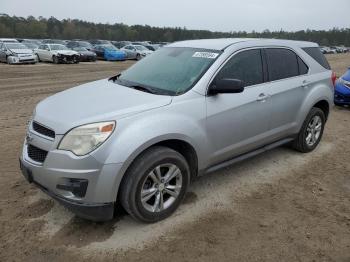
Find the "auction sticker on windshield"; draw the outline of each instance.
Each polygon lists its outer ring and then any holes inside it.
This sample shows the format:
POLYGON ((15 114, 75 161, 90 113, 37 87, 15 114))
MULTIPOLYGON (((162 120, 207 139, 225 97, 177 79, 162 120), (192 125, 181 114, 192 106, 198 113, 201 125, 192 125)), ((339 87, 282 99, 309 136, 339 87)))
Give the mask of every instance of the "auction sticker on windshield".
POLYGON ((214 59, 219 55, 218 53, 206 52, 195 52, 192 57, 201 58, 214 59))

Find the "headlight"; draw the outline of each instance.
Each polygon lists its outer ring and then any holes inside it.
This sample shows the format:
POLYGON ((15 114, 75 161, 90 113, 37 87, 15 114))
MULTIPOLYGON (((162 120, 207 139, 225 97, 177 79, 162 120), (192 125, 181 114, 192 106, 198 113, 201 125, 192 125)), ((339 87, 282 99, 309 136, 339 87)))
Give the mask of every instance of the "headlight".
POLYGON ((85 155, 93 151, 106 141, 114 131, 116 123, 113 121, 108 122, 103 122, 90 124, 77 127, 73 129, 67 133, 59 144, 58 149, 70 151, 76 155, 81 156, 85 155))

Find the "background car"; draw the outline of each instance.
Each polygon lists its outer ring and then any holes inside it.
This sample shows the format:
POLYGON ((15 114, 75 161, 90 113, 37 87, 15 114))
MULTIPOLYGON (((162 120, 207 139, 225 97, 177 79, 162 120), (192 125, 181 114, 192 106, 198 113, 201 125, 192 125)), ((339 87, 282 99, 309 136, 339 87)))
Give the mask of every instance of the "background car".
POLYGON ((141 45, 128 45, 124 47, 120 50, 126 50, 124 51, 128 52, 128 56, 130 54, 131 55, 133 51, 134 55, 136 52, 136 57, 134 58, 127 58, 129 59, 133 59, 140 60, 142 58, 147 56, 148 55, 153 53, 155 51, 152 51, 146 48, 145 46, 141 45))
POLYGON ((90 51, 94 49, 93 48, 92 44, 86 41, 77 40, 75 41, 68 41, 66 45, 68 48, 73 49, 79 47, 85 48, 90 51))
POLYGON ((336 83, 334 97, 334 103, 337 105, 346 105, 350 106, 350 67, 347 72, 338 79, 336 83))
POLYGON ((91 62, 95 62, 97 58, 97 57, 96 53, 93 52, 88 50, 87 48, 83 47, 76 47, 71 50, 73 50, 79 53, 80 57, 80 62, 86 62, 84 61, 91 62))
POLYGON ((24 45, 18 42, 0 42, 0 60, 1 62, 5 62, 9 64, 13 64, 28 63, 35 64, 37 61, 36 57, 31 49, 30 49, 24 45))
POLYGON ((52 62, 56 64, 61 63, 79 63, 80 56, 77 52, 70 49, 63 45, 59 44, 43 44, 39 46, 39 48, 35 50, 36 56, 37 54, 38 61, 47 61, 52 62))
POLYGON ((97 57, 98 58, 109 61, 122 61, 126 60, 126 54, 124 51, 120 50, 113 45, 111 44, 103 44, 101 45, 95 45, 93 51, 94 52, 96 53, 97 57))

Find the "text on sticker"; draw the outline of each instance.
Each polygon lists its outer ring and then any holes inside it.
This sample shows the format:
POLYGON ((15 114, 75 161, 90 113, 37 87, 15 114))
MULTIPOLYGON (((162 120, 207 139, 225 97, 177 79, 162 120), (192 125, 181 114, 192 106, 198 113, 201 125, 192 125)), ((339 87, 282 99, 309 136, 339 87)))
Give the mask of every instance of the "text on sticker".
POLYGON ((206 52, 195 52, 193 56, 192 57, 200 58, 215 59, 218 55, 218 53, 206 52))

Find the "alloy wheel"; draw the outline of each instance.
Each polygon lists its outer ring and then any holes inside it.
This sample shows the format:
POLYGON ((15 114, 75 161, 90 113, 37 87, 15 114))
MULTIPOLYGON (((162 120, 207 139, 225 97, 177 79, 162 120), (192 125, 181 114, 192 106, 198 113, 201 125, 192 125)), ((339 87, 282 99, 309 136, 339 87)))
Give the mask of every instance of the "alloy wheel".
POLYGON ((182 174, 180 170, 176 165, 172 164, 162 164, 155 167, 146 177, 141 188, 141 202, 143 207, 148 211, 153 213, 157 213, 167 209, 175 202, 179 195, 181 191, 183 183, 182 174))
POLYGON ((321 117, 317 115, 315 115, 310 121, 307 127, 306 132, 306 136, 305 141, 306 139, 306 144, 310 147, 314 146, 317 142, 320 137, 322 130, 322 125, 323 125, 321 117))

